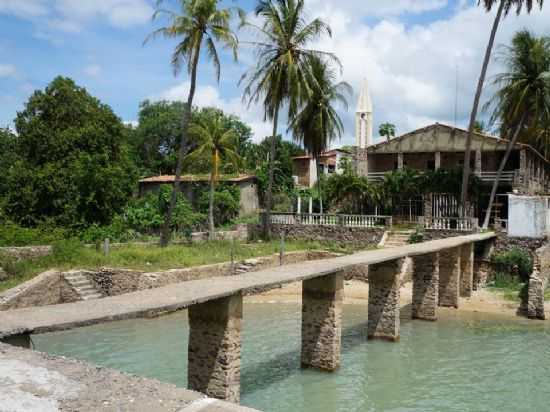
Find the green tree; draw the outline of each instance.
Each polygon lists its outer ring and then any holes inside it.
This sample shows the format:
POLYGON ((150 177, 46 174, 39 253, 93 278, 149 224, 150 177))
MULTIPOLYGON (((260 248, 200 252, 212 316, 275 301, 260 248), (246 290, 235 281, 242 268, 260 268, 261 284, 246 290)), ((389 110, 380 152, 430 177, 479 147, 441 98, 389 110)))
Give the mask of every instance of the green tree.
POLYGON ((325 34, 331 35, 330 27, 319 18, 307 23, 304 17, 304 0, 260 0, 255 10, 255 15, 262 20, 261 26, 248 22, 244 24, 253 29, 260 39, 254 43, 257 55, 257 64, 240 80, 246 83, 243 96, 249 103, 262 101, 265 117, 273 121, 273 132, 271 138, 269 175, 265 204, 264 234, 269 239, 271 232, 270 217, 272 206, 274 172, 276 153, 276 141, 278 134, 278 122, 281 108, 286 104, 289 112, 289 118, 293 118, 297 112, 299 107, 311 94, 307 79, 311 58, 323 56, 339 63, 334 55, 311 49, 309 45, 325 34))
POLYGON ((537 38, 525 30, 516 33, 512 41, 512 45, 504 48, 501 57, 506 66, 507 71, 496 76, 494 83, 498 90, 489 103, 489 107, 493 107, 492 121, 500 122, 502 135, 508 136, 509 140, 505 154, 502 160, 495 179, 483 225, 484 229, 488 227, 493 204, 500 178, 512 150, 517 142, 520 135, 534 129, 539 129, 547 124, 550 114, 550 38, 546 37, 537 38))
MULTIPOLYGON (((0 173, 0 193, 7 193, 8 187, 7 182, 8 184, 7 178, 10 169, 15 162, 16 162, 17 156, 15 149, 17 141, 17 136, 8 129, 0 129, 0 169, 3 173, 0 173)), ((0 212, 2 209, 2 204, 3 196, 0 199, 0 212)))
POLYGON ((289 128, 293 133, 295 141, 299 142, 313 158, 317 165, 319 179, 317 183, 319 194, 321 213, 323 213, 322 190, 322 184, 323 180, 320 172, 318 159, 323 152, 327 150, 335 139, 340 139, 344 131, 344 126, 336 108, 336 104, 340 104, 344 109, 348 109, 347 97, 352 94, 352 87, 347 82, 336 82, 336 72, 329 66, 327 62, 314 56, 310 61, 310 72, 307 77, 312 93, 296 115, 291 121, 289 128))
POLYGON ((541 9, 545 0, 478 0, 478 4, 483 4, 484 8, 489 12, 498 4, 498 10, 494 20, 482 67, 472 108, 467 136, 465 144, 465 154, 463 172, 463 178, 461 196, 461 205, 467 204, 468 188, 470 173, 471 145, 481 97, 485 81, 486 75, 492 52, 497 31, 503 16, 507 16, 511 9, 515 8, 519 16, 524 6, 529 14, 534 4, 537 3, 541 9))
POLYGON ((395 137, 396 133, 396 126, 391 123, 387 122, 382 124, 379 127, 379 132, 380 136, 386 137, 387 140, 389 140, 394 137, 395 137))
POLYGON ((209 230, 209 236, 212 241, 215 235, 214 228, 214 197, 215 187, 218 180, 220 167, 222 160, 228 161, 234 164, 236 169, 240 163, 240 158, 235 150, 238 145, 238 135, 231 129, 226 127, 222 115, 204 118, 192 123, 189 129, 189 135, 198 140, 198 146, 186 157, 191 161, 199 161, 202 159, 208 159, 210 170, 209 213, 208 211, 209 230))
POLYGON ((18 138, 11 138, 15 148, 16 158, 11 167, 3 172, 7 174, 6 209, 10 215, 20 223, 31 226, 47 221, 63 226, 76 228, 95 223, 108 224, 114 215, 123 208, 136 185, 135 169, 129 158, 124 125, 108 106, 103 104, 68 78, 57 77, 43 90, 35 91, 26 104, 24 110, 18 113, 15 122, 18 138))
POLYGON ((217 41, 232 50, 235 60, 237 59, 238 40, 230 25, 232 14, 231 9, 218 9, 218 0, 179 0, 180 10, 176 12, 161 8, 163 0, 159 0, 153 18, 164 15, 169 19, 169 24, 154 31, 145 41, 158 36, 162 36, 168 39, 178 39, 179 41, 174 50, 171 61, 175 76, 179 73, 183 64, 187 64, 187 72, 190 77, 190 87, 186 104, 183 111, 181 140, 179 145, 172 197, 167 211, 161 234, 161 246, 165 246, 169 243, 170 235, 170 223, 177 199, 177 194, 180 189, 181 174, 188 143, 188 131, 196 86, 198 65, 202 47, 206 47, 208 58, 213 62, 219 82, 221 66, 216 46, 217 41))

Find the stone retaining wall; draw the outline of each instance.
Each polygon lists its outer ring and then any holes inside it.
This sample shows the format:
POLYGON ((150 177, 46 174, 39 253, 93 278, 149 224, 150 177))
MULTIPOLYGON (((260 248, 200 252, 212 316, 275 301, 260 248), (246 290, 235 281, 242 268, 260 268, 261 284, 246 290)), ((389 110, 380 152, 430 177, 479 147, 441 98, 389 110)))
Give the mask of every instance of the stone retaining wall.
POLYGON ((76 293, 64 279, 61 272, 54 270, 50 270, 39 275, 31 280, 0 294, 0 311, 15 309, 34 306, 41 306, 78 301, 80 298, 76 293))
MULTIPOLYGON (((385 232, 386 228, 361 228, 337 226, 303 225, 281 225, 277 224, 272 226, 272 233, 278 238, 283 232, 285 239, 294 240, 319 241, 334 241, 357 245, 364 247, 378 245, 385 232)), ((251 238, 259 237, 262 233, 262 229, 261 225, 249 225, 248 231, 251 238)))
POLYGON ((4 255, 10 257, 20 260, 36 258, 41 257, 48 255, 52 253, 52 246, 27 246, 25 247, 0 247, 0 255, 4 255))
POLYGON ((547 285, 550 272, 550 243, 536 250, 535 257, 534 268, 529 280, 528 291, 527 316, 532 319, 545 319, 544 302, 544 296, 547 285))

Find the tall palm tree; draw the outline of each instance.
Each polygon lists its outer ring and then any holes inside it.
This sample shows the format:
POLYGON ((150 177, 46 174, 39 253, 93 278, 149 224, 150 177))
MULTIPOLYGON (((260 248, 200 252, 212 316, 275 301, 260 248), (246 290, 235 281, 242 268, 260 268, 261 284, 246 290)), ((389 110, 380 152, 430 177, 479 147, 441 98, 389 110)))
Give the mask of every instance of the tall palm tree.
POLYGON ((233 129, 227 127, 221 115, 216 116, 194 122, 189 126, 189 136, 195 139, 199 142, 197 146, 185 159, 192 162, 201 161, 207 158, 210 169, 209 214, 208 212, 209 232, 209 237, 212 241, 215 235, 214 228, 214 197, 215 187, 218 181, 221 162, 228 162, 232 163, 232 169, 239 169, 241 160, 236 151, 239 143, 239 137, 233 129))
POLYGON ((250 28, 258 36, 258 40, 250 43, 255 47, 258 63, 241 78, 241 83, 245 83, 243 99, 250 104, 262 101, 265 118, 273 121, 273 131, 271 139, 268 185, 265 201, 264 235, 269 239, 271 232, 270 216, 272 207, 273 179, 273 167, 276 156, 276 143, 280 110, 284 105, 288 106, 289 118, 293 118, 297 112, 299 107, 312 93, 307 80, 311 58, 323 56, 339 65, 338 59, 332 54, 312 49, 308 46, 323 35, 332 35, 330 27, 319 18, 307 23, 304 16, 304 0, 259 0, 254 14, 262 20, 261 26, 246 21, 243 25, 250 28))
POLYGON ((176 203, 177 195, 179 191, 183 161, 187 150, 188 136, 188 129, 191 116, 191 111, 196 88, 197 71, 202 48, 205 47, 207 51, 207 57, 213 62, 218 82, 220 77, 220 61, 216 45, 217 42, 232 50, 234 59, 237 60, 238 38, 230 27, 233 9, 218 9, 218 0, 178 0, 180 10, 176 12, 162 8, 163 0, 157 0, 157 6, 152 19, 164 16, 170 21, 167 26, 157 29, 146 38, 145 42, 160 36, 169 39, 178 39, 179 41, 174 50, 171 61, 175 76, 179 73, 185 63, 187 72, 190 77, 190 87, 187 100, 182 117, 182 133, 179 146, 174 185, 170 203, 164 221, 161 234, 161 246, 166 246, 169 242, 172 216, 176 203))
POLYGON ((335 106, 339 103, 345 110, 349 109, 347 97, 353 93, 351 86, 345 82, 337 82, 337 75, 334 69, 323 59, 313 56, 310 60, 310 71, 307 75, 309 86, 312 91, 311 95, 299 110, 295 117, 291 120, 288 130, 293 132, 294 138, 298 143, 302 144, 304 148, 313 158, 317 166, 319 179, 318 184, 319 196, 321 207, 321 213, 323 213, 322 182, 318 160, 321 154, 329 148, 331 144, 336 138, 340 139, 344 131, 344 126, 335 106))
POLYGON ((483 225, 484 229, 488 227, 492 208, 500 177, 512 150, 519 138, 524 133, 528 135, 530 130, 544 128, 550 118, 550 38, 546 37, 538 38, 532 36, 527 30, 516 33, 512 41, 512 45, 504 48, 501 56, 506 66, 508 71, 496 76, 494 83, 499 89, 489 103, 489 107, 493 107, 492 122, 501 122, 501 134, 509 136, 509 142, 495 179, 483 225))
POLYGON ((481 97, 489 63, 493 48, 497 31, 503 16, 507 16, 514 7, 519 16, 524 6, 529 14, 535 2, 541 9, 545 0, 478 0, 478 4, 482 4, 488 13, 498 4, 498 10, 494 20, 481 71, 471 113, 469 126, 465 146, 465 153, 463 171, 463 178, 461 192, 461 205, 467 205, 468 187, 470 175, 471 143, 475 127, 481 97))

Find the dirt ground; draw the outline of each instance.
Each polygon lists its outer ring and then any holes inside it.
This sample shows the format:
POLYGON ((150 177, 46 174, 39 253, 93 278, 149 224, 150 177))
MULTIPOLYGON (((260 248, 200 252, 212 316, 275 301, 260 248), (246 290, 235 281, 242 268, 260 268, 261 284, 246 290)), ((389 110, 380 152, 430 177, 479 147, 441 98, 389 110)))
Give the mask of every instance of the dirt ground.
MULTIPOLYGON (((519 303, 504 299, 498 292, 493 292, 486 289, 476 290, 471 298, 461 298, 460 300, 458 312, 475 312, 516 317, 519 303)), ((246 297, 246 302, 251 303, 295 303, 301 301, 301 282, 297 282, 285 286, 281 288, 270 291, 263 294, 246 297)), ((360 281, 353 280, 345 282, 344 295, 345 293, 344 304, 368 305, 368 284, 360 281)), ((401 307, 409 307, 412 300, 412 283, 407 283, 401 289, 401 307)), ((455 312, 458 310, 453 309, 439 308, 440 315, 444 315, 447 312, 455 312)))

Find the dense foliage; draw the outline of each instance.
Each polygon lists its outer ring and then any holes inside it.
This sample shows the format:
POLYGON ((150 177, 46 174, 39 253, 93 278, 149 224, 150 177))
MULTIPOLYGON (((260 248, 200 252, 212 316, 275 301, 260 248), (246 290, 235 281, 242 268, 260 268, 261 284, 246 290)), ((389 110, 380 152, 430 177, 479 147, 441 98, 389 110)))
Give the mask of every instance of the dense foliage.
POLYGON ((90 224, 108 224, 114 215, 124 207, 135 185, 136 178, 133 165, 128 154, 125 129, 121 121, 108 106, 101 103, 68 78, 57 77, 44 91, 38 90, 31 96, 23 111, 18 113, 15 122, 17 137, 11 139, 14 147, 10 167, 3 171, 5 175, 3 185, 5 189, 4 206, 7 213, 13 220, 27 226, 34 226, 45 222, 66 227, 84 227, 90 224))
POLYGON ((512 249, 494 254, 491 259, 491 263, 494 269, 500 276, 504 275, 524 282, 528 281, 533 269, 533 260, 529 253, 519 248, 512 248, 512 249))

